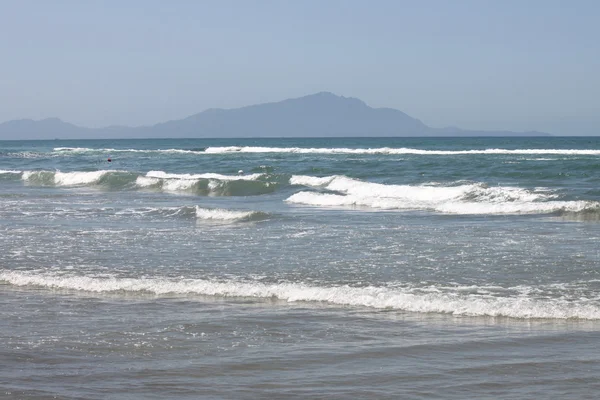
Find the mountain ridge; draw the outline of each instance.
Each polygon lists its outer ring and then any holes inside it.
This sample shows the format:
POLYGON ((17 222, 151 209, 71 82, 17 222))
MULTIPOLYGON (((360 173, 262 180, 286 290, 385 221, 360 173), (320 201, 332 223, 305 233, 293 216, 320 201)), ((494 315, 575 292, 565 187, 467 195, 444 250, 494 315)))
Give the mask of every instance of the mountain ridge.
POLYGON ((234 109, 210 108, 184 118, 162 122, 152 125, 133 127, 113 125, 100 128, 81 127, 57 118, 48 118, 40 120, 22 119, 8 121, 0 124, 0 139, 19 139, 23 140, 62 139, 175 138, 298 137, 379 137, 462 136, 552 136, 542 132, 483 131, 465 130, 455 127, 433 128, 399 110, 391 108, 372 108, 359 98, 339 96, 329 92, 319 92, 310 95, 273 102, 250 105, 234 109))

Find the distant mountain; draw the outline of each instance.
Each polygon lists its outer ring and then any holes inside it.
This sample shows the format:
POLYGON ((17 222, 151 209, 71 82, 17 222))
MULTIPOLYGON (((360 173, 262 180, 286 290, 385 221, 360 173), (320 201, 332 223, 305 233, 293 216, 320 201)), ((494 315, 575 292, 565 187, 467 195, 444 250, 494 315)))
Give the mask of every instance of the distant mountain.
POLYGON ((210 109, 180 120, 169 121, 151 126, 133 127, 114 126, 103 128, 91 128, 79 127, 56 118, 51 118, 38 121, 28 120, 15 120, 0 124, 0 139, 42 139, 129 138, 212 138, 255 137, 324 137, 443 136, 550 136, 549 134, 538 132, 470 131, 452 127, 439 129, 429 127, 420 121, 398 110, 389 108, 371 108, 360 99, 338 96, 327 91, 303 97, 233 109, 210 109))
POLYGON ((48 139, 56 137, 73 137, 71 138, 86 136, 86 132, 91 130, 68 123, 64 122, 57 118, 48 118, 42 120, 36 121, 28 119, 14 120, 0 124, 0 139, 48 139))

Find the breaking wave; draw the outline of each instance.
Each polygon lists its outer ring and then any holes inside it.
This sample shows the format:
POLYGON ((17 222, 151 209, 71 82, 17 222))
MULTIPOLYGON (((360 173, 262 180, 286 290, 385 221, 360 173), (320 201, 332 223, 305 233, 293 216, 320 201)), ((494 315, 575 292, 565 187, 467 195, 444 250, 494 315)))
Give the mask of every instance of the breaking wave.
POLYGON ((600 155, 600 150, 558 149, 489 149, 467 150, 429 150, 410 148, 391 148, 387 147, 381 148, 326 148, 276 147, 229 146, 225 147, 207 147, 204 153, 211 154, 240 153, 287 153, 310 154, 345 154, 400 155, 404 154, 425 155, 465 155, 488 154, 504 154, 527 155, 537 154, 544 155, 600 155))
POLYGON ((263 212, 255 211, 233 210, 214 208, 205 208, 198 206, 149 207, 129 208, 120 209, 112 207, 78 207, 74 208, 64 207, 56 207, 48 209, 23 210, 17 207, 15 211, 24 216, 47 219, 63 218, 86 219, 102 217, 135 218, 169 219, 174 218, 195 219, 203 221, 242 222, 261 221, 269 218, 270 214, 263 212))
POLYGON ((103 154, 110 153, 151 153, 204 155, 211 154, 246 153, 286 153, 309 154, 348 154, 357 155, 361 154, 370 155, 447 155, 496 155, 501 154, 512 155, 585 155, 600 156, 600 150, 588 149, 504 149, 500 148, 459 150, 431 150, 412 148, 393 148, 389 147, 375 148, 314 148, 292 147, 269 147, 247 146, 224 146, 216 147, 185 149, 125 149, 103 148, 59 147, 52 149, 59 154, 70 154, 93 153, 103 154))
POLYGON ((329 192, 305 191, 294 194, 285 200, 290 203, 318 206, 356 206, 377 209, 426 210, 452 214, 526 214, 573 213, 600 214, 600 203, 593 201, 557 201, 558 195, 545 188, 528 189, 506 186, 490 187, 481 183, 458 184, 454 186, 424 185, 390 185, 367 182, 343 176, 315 177, 309 176, 292 176, 289 182, 293 185, 300 185, 328 191, 329 192))
POLYGON ((13 180, 19 180, 22 174, 22 171, 10 170, 0 170, 0 180, 9 180, 7 181, 13 180))
POLYGON ((102 186, 110 188, 121 188, 130 185, 134 182, 137 175, 133 172, 114 170, 101 170, 97 171, 79 171, 71 172, 49 171, 24 171, 22 174, 22 180, 31 185, 52 186, 64 186, 68 187, 85 186, 102 186))
POLYGON ((111 153, 109 154, 118 153, 154 153, 177 154, 200 154, 204 153, 205 148, 193 149, 126 149, 104 148, 93 148, 71 147, 57 147, 53 149, 53 151, 60 154, 72 154, 95 153, 102 154, 111 153))
POLYGON ((0 179, 21 179, 28 185, 64 187, 102 187, 115 190, 124 189, 148 189, 166 192, 177 192, 208 196, 244 196, 259 195, 273 192, 278 187, 278 183, 267 179, 264 174, 232 175, 226 175, 214 173, 194 174, 171 174, 161 171, 151 171, 143 175, 134 172, 114 170, 84 171, 65 172, 40 170, 42 171, 0 171, 0 179))
POLYGON ((262 212, 254 211, 232 210, 216 208, 205 208, 198 206, 183 206, 179 207, 149 207, 134 209, 127 209, 121 210, 115 213, 117 215, 151 216, 172 217, 192 217, 200 220, 230 222, 246 222, 263 220, 269 218, 269 214, 262 212))
POLYGON ((241 175, 224 175, 212 173, 202 174, 169 174, 162 171, 150 171, 144 176, 139 176, 136 180, 137 187, 159 190, 167 192, 187 192, 199 195, 212 196, 245 196, 266 194, 275 191, 277 187, 277 182, 257 180, 265 175, 261 174, 241 175))
POLYGON ((199 220, 228 222, 246 222, 263 220, 269 217, 267 213, 255 211, 245 211, 222 209, 218 209, 202 208, 196 205, 195 212, 196 218, 199 220))
POLYGON ((222 281, 203 279, 143 278, 132 278, 73 276, 45 273, 18 271, 1 271, 0 281, 13 286, 34 286, 51 289, 72 290, 99 293, 147 293, 159 296, 172 294, 265 299, 276 299, 289 302, 321 302, 333 305, 387 309, 423 313, 441 313, 468 316, 480 316, 503 317, 526 319, 567 319, 600 320, 600 305, 597 300, 579 298, 575 295, 552 298, 546 296, 534 297, 521 287, 502 289, 497 292, 512 292, 510 296, 490 295, 489 290, 475 291, 471 289, 466 291, 459 288, 447 288, 428 291, 408 288, 332 286, 314 286, 301 283, 281 283, 271 284, 256 282, 230 280, 222 281))

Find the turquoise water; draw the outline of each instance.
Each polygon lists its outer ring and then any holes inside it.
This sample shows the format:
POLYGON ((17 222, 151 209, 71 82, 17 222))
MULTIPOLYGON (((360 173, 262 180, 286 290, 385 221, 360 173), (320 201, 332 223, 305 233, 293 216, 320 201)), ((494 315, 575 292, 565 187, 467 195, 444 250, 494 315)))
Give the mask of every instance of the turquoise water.
POLYGON ((419 138, 0 141, 0 299, 3 316, 0 325, 1 388, 5 396, 20 398, 262 398, 266 397, 391 398, 594 398, 598 389, 600 302, 600 138, 419 138))

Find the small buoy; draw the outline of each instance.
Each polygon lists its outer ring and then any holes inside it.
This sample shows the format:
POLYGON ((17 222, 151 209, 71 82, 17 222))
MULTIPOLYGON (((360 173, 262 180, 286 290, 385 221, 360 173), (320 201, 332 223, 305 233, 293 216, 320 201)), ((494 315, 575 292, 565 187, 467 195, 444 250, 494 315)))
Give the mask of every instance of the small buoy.
POLYGON ((107 161, 110 162, 112 161, 111 158, 108 158, 107 161))

